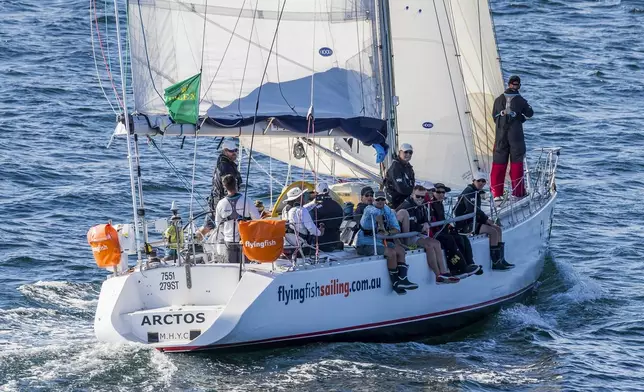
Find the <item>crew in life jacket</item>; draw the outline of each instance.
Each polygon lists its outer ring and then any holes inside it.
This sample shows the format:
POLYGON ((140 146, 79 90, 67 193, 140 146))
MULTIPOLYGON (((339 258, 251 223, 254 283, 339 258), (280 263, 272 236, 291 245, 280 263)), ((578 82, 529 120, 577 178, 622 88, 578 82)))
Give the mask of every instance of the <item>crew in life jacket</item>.
POLYGON ((504 244, 502 241, 502 231, 481 209, 481 194, 486 183, 486 175, 483 173, 476 173, 471 184, 466 187, 459 197, 458 201, 454 210, 454 215, 457 216, 467 215, 476 211, 476 227, 472 227, 474 219, 472 218, 456 222, 456 228, 459 232, 468 234, 473 232, 475 234, 483 233, 488 235, 490 244, 490 256, 493 263, 492 268, 502 270, 513 268, 514 264, 508 263, 504 257, 504 244))
POLYGON ((413 290, 419 287, 418 285, 409 281, 407 277, 408 266, 405 262, 405 249, 395 240, 383 240, 374 239, 374 234, 392 235, 400 232, 400 227, 393 210, 386 205, 386 194, 382 191, 377 191, 374 195, 375 200, 373 205, 368 205, 364 210, 360 223, 361 228, 358 234, 356 248, 358 255, 372 256, 376 254, 385 256, 393 289, 396 293, 401 295, 406 294, 406 290, 413 290))
POLYGON ((510 158, 510 174, 512 186, 512 195, 516 197, 525 197, 524 173, 523 162, 526 151, 525 139, 522 125, 526 120, 534 115, 533 109, 519 93, 521 82, 519 76, 514 75, 509 78, 507 90, 494 101, 492 114, 496 125, 496 132, 491 175, 491 191, 496 201, 502 201, 504 182, 508 162, 510 158))
MULTIPOLYGON (((454 270, 456 274, 465 273, 471 274, 474 273, 479 275, 483 273, 482 267, 474 264, 471 244, 468 238, 464 235, 459 234, 451 224, 431 228, 432 236, 440 242, 446 253, 449 262, 450 270, 454 270), (459 261, 464 258, 464 263, 459 261)), ((438 222, 446 220, 446 216, 443 202, 446 192, 451 192, 450 188, 441 183, 436 183, 431 192, 432 196, 430 200, 430 218, 432 222, 438 222)))
MULTIPOLYGON (((424 202, 428 190, 422 185, 416 185, 412 193, 399 207, 396 214, 401 226, 403 233, 410 232, 417 232, 417 235, 406 239, 407 244, 411 249, 419 246, 425 249, 427 263, 430 269, 434 272, 436 284, 447 283, 457 283, 460 279, 451 275, 445 267, 443 261, 443 255, 441 247, 441 243, 437 240, 429 237, 429 233, 430 229, 429 225, 430 219, 428 207, 424 202)), ((460 264, 464 264, 463 260, 460 264)))
POLYGON ((242 259, 242 251, 238 226, 238 221, 242 219, 260 219, 260 215, 257 209, 250 199, 242 193, 238 192, 237 183, 235 176, 230 174, 223 177, 222 183, 228 194, 217 203, 215 214, 215 224, 217 228, 218 241, 225 243, 228 263, 240 263, 242 259))
MULTIPOLYGON (((341 235, 345 244, 349 245, 353 244, 356 236, 360 229, 360 220, 367 205, 373 204, 373 198, 374 192, 373 188, 369 186, 366 186, 361 189, 361 199, 354 212, 353 210, 351 216, 351 221, 349 221, 341 235)), ((345 218, 346 220, 346 213, 345 218)))
POLYGON ((324 225, 324 234, 317 238, 318 247, 322 251, 329 252, 343 248, 343 244, 340 240, 340 228, 343 218, 343 207, 335 201, 329 194, 329 188, 327 182, 319 182, 315 188, 315 199, 307 204, 305 208, 310 211, 310 214, 316 226, 319 227, 322 222, 324 225))
POLYGON ((286 229, 286 234, 285 239, 287 244, 294 247, 300 248, 304 255, 308 255, 315 252, 315 248, 311 248, 310 244, 314 243, 314 237, 321 237, 324 233, 324 223, 320 223, 319 227, 315 225, 308 210, 301 205, 306 192, 298 187, 294 187, 287 192, 286 205, 284 208, 288 210, 281 217, 288 221, 286 229))
POLYGON ((387 170, 384 181, 384 185, 391 207, 395 209, 412 193, 415 183, 415 175, 412 165, 409 163, 413 154, 413 147, 407 143, 403 143, 400 147, 398 155, 394 157, 391 165, 387 170))

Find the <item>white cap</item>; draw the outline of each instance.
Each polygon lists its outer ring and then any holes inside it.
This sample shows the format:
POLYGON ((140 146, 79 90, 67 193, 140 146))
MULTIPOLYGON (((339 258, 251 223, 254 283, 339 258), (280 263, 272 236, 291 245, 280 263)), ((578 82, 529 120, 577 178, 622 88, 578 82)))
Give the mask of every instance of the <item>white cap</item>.
POLYGON ((473 174, 475 175, 474 176, 473 180, 485 179, 487 182, 487 174, 483 172, 477 172, 473 174))
POLYGON ((399 150, 402 151, 413 151, 413 148, 411 144, 407 143, 403 143, 400 147, 399 150))
POLYGON ((222 148, 228 150, 234 150, 238 149, 237 145, 234 140, 232 140, 228 139, 223 142, 222 148))
POLYGON ((319 194, 329 193, 329 188, 327 183, 325 182, 319 182, 316 186, 315 188, 315 192, 319 194))
POLYGON ((430 181, 421 181, 417 184, 420 185, 422 185, 424 187, 428 190, 435 189, 435 188, 434 184, 430 181))
POLYGON ((298 187, 294 187, 287 192, 286 197, 287 195, 286 201, 292 201, 298 199, 304 192, 298 187))

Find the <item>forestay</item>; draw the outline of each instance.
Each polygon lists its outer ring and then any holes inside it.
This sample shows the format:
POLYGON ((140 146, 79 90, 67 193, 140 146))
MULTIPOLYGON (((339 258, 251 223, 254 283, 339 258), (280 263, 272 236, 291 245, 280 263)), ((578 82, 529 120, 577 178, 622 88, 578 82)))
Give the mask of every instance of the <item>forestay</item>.
MULTIPOLYGON (((202 0, 183 1, 175 0, 129 0, 129 19, 135 104, 137 112, 148 115, 152 125, 169 124, 152 117, 162 117, 167 113, 162 98, 162 89, 198 73, 203 64, 200 115, 209 117, 207 125, 229 129, 252 125, 260 86, 263 85, 257 113, 259 121, 266 120, 294 132, 310 133, 310 124, 306 121, 308 111, 313 105, 317 132, 337 128, 368 143, 385 141, 379 132, 384 126, 379 98, 378 75, 373 21, 375 17, 373 1, 317 0, 302 0, 285 2, 281 0, 226 0, 217 2, 202 0)), ((259 124, 259 135, 266 124, 259 124)))

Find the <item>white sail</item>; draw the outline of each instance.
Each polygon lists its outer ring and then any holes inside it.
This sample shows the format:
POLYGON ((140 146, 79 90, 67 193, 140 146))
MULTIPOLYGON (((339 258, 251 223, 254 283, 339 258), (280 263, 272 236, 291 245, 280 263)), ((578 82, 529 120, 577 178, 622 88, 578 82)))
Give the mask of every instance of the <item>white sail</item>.
POLYGON ((495 129, 493 120, 491 115, 494 99, 503 92, 504 86, 492 20, 487 0, 469 1, 450 1, 452 25, 456 36, 457 45, 460 57, 467 97, 471 114, 471 122, 474 132, 474 144, 481 169, 489 173, 495 137, 495 129))
POLYGON ((373 44, 371 24, 373 1, 348 2, 343 0, 302 0, 286 2, 282 0, 224 0, 215 2, 203 0, 129 0, 129 20, 135 105, 138 112, 148 114, 166 114, 162 89, 198 73, 203 65, 200 112, 203 116, 212 105, 222 108, 249 95, 264 83, 281 83, 297 80, 337 68, 348 71, 339 86, 335 77, 330 78, 329 84, 312 93, 309 86, 304 86, 305 102, 289 102, 288 98, 280 97, 280 102, 261 102, 267 105, 279 105, 300 116, 305 116, 310 106, 317 99, 337 93, 346 97, 350 107, 344 107, 344 115, 364 116, 380 118, 380 109, 377 104, 376 72, 372 56, 373 44), (274 44, 272 43, 280 15, 278 34, 274 44))
MULTIPOLYGON (((341 138, 311 138, 317 146, 302 143, 307 157, 296 158, 293 153, 294 144, 298 142, 298 138, 255 138, 253 145, 253 151, 258 152, 296 167, 320 174, 343 178, 367 178, 373 180, 380 177, 378 165, 376 163, 375 150, 360 143, 356 140, 348 141, 341 138), (325 150, 334 152, 349 162, 346 163, 326 153, 325 150), (363 170, 358 170, 355 166, 359 166, 363 170)), ((239 139, 245 147, 249 147, 251 142, 250 137, 243 137, 239 139)))
POLYGON ((400 100, 397 109, 397 123, 398 143, 411 143, 415 150, 412 161, 417 179, 445 183, 451 186, 459 187, 471 181, 471 172, 477 168, 473 145, 465 88, 452 32, 450 12, 444 2, 431 2, 415 0, 404 2, 390 2, 390 14, 394 60, 395 91, 400 100))

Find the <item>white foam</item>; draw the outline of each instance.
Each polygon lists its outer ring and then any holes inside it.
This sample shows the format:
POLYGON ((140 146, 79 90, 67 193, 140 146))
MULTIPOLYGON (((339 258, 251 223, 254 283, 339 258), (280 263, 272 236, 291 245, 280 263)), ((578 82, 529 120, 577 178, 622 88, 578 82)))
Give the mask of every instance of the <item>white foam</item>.
POLYGON ((90 284, 77 284, 60 281, 37 281, 39 282, 19 286, 18 289, 22 294, 29 298, 44 304, 52 304, 67 308, 68 307, 84 310, 90 310, 95 308, 98 300, 97 295, 89 290, 90 284))
POLYGON ((515 304, 514 306, 504 309, 499 313, 502 320, 506 320, 513 324, 516 324, 523 327, 530 326, 534 326, 545 329, 552 329, 556 327, 556 320, 552 318, 547 318, 540 314, 534 306, 528 306, 521 304, 515 304))
POLYGON ((571 286, 565 293, 559 293, 554 296, 554 300, 563 300, 566 302, 578 303, 597 300, 605 296, 605 292, 599 284, 590 277, 579 275, 569 263, 554 261, 562 277, 567 284, 571 286))

